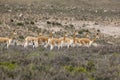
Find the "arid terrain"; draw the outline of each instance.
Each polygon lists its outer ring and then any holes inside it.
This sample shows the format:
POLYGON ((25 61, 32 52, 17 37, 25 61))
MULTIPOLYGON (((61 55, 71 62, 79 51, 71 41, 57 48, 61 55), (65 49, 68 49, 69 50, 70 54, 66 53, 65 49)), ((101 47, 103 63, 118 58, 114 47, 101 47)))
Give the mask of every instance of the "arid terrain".
POLYGON ((0 43, 0 80, 120 80, 120 23, 120 0, 0 0, 0 37, 11 37, 11 32, 15 29, 17 33, 14 37, 14 39, 8 49, 4 43, 0 43), (93 39, 96 33, 100 34, 98 39, 94 42, 92 46, 88 47, 84 46, 77 46, 68 48, 65 46, 59 50, 55 46, 53 50, 50 50, 50 47, 46 48, 43 46, 41 46, 34 48, 30 45, 24 49, 23 45, 26 37, 29 36, 36 37, 41 33, 45 36, 49 36, 51 31, 55 32, 52 37, 58 38, 63 37, 65 33, 68 37, 72 37, 74 31, 78 31, 77 38, 85 37, 85 33, 89 33, 89 39, 93 39))

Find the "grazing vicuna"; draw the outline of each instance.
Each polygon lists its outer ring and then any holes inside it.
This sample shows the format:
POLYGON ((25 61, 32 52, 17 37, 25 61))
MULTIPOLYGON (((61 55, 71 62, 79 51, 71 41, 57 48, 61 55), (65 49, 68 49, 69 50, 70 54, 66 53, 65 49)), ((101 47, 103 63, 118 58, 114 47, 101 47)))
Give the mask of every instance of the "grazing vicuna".
POLYGON ((8 48, 13 40, 14 36, 17 34, 15 30, 13 30, 11 36, 9 37, 0 37, 0 43, 6 43, 7 46, 6 47, 8 48))

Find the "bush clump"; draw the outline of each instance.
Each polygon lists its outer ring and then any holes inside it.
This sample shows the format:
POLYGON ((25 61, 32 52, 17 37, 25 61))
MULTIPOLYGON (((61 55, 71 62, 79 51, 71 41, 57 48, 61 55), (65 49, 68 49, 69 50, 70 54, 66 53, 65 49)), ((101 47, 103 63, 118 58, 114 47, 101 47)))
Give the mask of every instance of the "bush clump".
POLYGON ((24 26, 24 23, 20 22, 18 22, 17 25, 20 26, 24 26))
POLYGON ((0 67, 4 68, 5 69, 12 70, 16 69, 17 66, 18 65, 13 62, 0 62, 0 67))
POLYGON ((64 66, 65 70, 70 71, 68 72, 73 72, 86 73, 87 72, 86 68, 81 66, 75 67, 70 65, 68 66, 64 66))

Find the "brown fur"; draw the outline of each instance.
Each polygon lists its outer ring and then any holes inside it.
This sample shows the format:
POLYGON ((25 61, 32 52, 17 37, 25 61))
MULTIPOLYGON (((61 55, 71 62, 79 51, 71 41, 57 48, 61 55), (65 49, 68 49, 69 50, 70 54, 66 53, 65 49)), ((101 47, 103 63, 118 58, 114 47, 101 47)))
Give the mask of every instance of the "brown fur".
POLYGON ((79 38, 77 39, 78 43, 80 43, 82 45, 86 45, 91 46, 92 43, 96 41, 97 38, 99 38, 99 35, 98 32, 94 39, 90 40, 92 39, 86 38, 79 38))
POLYGON ((11 43, 13 39, 15 34, 16 34, 16 31, 14 29, 10 37, 0 37, 0 43, 6 43, 7 45, 7 49, 11 43))
MULTIPOLYGON (((29 42, 34 42, 32 43, 37 42, 38 42, 38 39, 35 37, 27 36, 25 39, 24 47, 27 47, 29 42)), ((33 44, 33 46, 34 46, 34 45, 33 44)))
POLYGON ((62 39, 56 38, 52 38, 50 39, 48 45, 49 43, 50 47, 51 51, 54 47, 55 46, 57 46, 59 50, 60 46, 61 48, 62 46, 63 39, 61 38, 62 39))

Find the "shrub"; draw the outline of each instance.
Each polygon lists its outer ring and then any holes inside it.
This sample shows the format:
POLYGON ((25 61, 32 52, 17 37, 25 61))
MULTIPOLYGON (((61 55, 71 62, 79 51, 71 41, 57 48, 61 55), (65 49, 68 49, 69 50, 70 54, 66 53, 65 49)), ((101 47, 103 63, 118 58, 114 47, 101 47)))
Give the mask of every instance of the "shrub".
POLYGON ((87 71, 91 71, 90 72, 95 70, 95 63, 92 61, 90 61, 88 62, 86 67, 87 71))
POLYGON ((64 66, 65 70, 69 71, 70 72, 74 71, 74 67, 70 65, 68 66, 64 66))
POLYGON ((24 23, 18 22, 17 25, 20 26, 24 26, 24 23))
POLYGON ((89 32, 89 30, 87 29, 83 29, 77 32, 80 34, 83 34, 85 32, 89 32))
POLYGON ((96 23, 95 21, 94 25, 98 25, 97 21, 96 23))
POLYGON ((0 62, 0 67, 5 68, 3 69, 13 70, 17 67, 17 66, 18 65, 13 62, 0 62))
POLYGON ((35 24, 33 21, 29 22, 33 25, 35 24))
POLYGON ((86 68, 82 67, 75 67, 74 70, 75 68, 75 72, 79 72, 86 73, 86 71, 87 73, 86 68))
POLYGON ((70 65, 68 66, 64 66, 65 70, 70 71, 68 72, 73 72, 86 73, 87 71, 85 67, 78 66, 80 67, 74 67, 70 65))
POLYGON ((23 36, 19 36, 20 39, 24 39, 24 37, 23 36))

